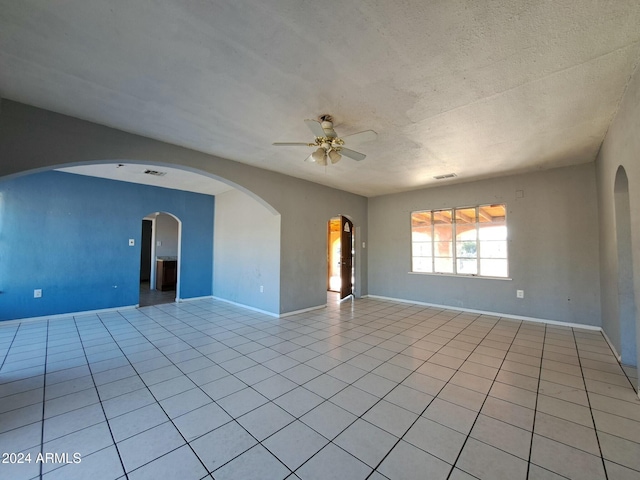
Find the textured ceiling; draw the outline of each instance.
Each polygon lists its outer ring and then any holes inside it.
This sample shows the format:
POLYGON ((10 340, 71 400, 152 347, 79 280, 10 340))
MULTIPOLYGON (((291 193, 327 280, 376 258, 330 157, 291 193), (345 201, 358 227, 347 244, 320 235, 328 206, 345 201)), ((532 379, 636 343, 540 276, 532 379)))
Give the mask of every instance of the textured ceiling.
POLYGON ((640 55, 640 3, 636 0, 369 1, 233 0, 141 0, 137 1, 79 0, 0 0, 0 96, 367 196, 401 191, 435 184, 434 175, 456 173, 458 181, 593 161, 640 55), (371 128, 379 133, 378 140, 356 147, 368 156, 362 163, 345 158, 339 164, 323 167, 302 161, 311 151, 306 147, 277 148, 270 145, 276 141, 310 141, 312 136, 302 121, 325 113, 334 115, 336 132, 342 136, 371 128))
POLYGON ((104 178, 119 181, 149 185, 158 187, 182 190, 210 195, 217 195, 233 189, 231 186, 206 176, 197 174, 190 171, 160 166, 137 164, 91 164, 57 169, 59 171, 69 173, 104 178), (160 175, 148 174, 157 171, 160 175))

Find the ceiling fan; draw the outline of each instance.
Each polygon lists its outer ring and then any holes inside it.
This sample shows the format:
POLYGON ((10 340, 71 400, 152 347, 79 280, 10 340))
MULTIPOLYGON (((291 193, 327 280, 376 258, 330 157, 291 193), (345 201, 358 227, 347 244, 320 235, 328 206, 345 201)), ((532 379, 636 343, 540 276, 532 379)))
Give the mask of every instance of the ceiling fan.
POLYGON ((299 146, 318 147, 306 160, 323 166, 327 165, 329 159, 333 165, 340 161, 343 155, 357 161, 365 159, 366 155, 345 147, 344 144, 349 144, 360 143, 377 139, 377 133, 372 130, 368 130, 339 138, 333 128, 333 120, 332 116, 327 114, 319 116, 318 120, 305 119, 304 121, 315 137, 314 143, 298 142, 277 142, 272 144, 275 146, 299 146))

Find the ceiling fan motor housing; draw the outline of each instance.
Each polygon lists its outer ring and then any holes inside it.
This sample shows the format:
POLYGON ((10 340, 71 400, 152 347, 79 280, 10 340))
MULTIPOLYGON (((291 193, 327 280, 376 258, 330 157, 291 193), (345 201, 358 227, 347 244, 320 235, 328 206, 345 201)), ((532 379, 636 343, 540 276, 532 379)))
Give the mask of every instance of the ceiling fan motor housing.
POLYGON ((319 121, 321 126, 325 133, 325 136, 329 138, 334 138, 338 136, 333 128, 333 116, 326 114, 319 116, 319 121))

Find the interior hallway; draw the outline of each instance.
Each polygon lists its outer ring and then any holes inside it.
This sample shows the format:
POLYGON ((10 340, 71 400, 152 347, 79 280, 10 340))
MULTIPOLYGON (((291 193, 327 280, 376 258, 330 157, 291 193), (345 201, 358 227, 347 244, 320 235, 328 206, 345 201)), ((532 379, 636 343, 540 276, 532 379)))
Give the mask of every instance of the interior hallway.
POLYGON ((176 289, 166 291, 162 291, 157 289, 151 290, 149 282, 140 282, 140 291, 139 306, 142 307, 157 305, 167 303, 174 303, 176 296, 176 289))
POLYGON ((631 383, 637 384, 636 370, 621 368, 600 332, 546 325, 369 298, 338 303, 330 293, 327 308, 279 319, 210 299, 72 317, 0 324, 0 450, 5 452, 82 454, 80 464, 7 464, 0 467, 3 478, 22 479, 126 478, 235 479, 245 478, 308 479, 511 479, 637 479, 640 475, 640 403, 631 383))

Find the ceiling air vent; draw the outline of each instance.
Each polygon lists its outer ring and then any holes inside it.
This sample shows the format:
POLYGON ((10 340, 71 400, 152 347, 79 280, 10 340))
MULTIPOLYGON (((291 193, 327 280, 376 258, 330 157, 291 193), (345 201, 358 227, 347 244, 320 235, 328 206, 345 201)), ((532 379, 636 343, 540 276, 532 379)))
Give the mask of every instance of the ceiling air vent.
POLYGON ((448 173, 450 174, 445 174, 432 177, 435 179, 438 180, 453 178, 457 176, 455 173, 448 173))
POLYGON ((154 170, 150 170, 148 169, 143 172, 146 174, 156 176, 162 176, 166 175, 167 172, 163 172, 154 170))

